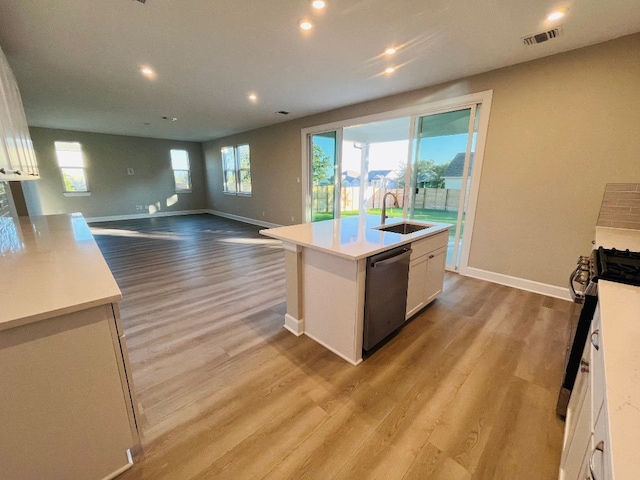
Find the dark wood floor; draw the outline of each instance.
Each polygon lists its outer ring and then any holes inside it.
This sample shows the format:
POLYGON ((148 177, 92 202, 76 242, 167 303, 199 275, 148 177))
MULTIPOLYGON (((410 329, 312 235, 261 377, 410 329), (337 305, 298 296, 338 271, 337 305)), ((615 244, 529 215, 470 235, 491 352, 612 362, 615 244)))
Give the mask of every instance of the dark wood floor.
POLYGON ((285 296, 283 252, 279 242, 260 236, 257 227, 209 215, 199 215, 92 224, 94 235, 123 292, 121 308, 142 420, 145 456, 119 478, 123 480, 198 479, 556 479, 564 425, 554 414, 570 320, 577 314, 572 303, 448 273, 443 295, 412 321, 393 340, 356 368, 304 336, 297 338, 282 328, 285 296))

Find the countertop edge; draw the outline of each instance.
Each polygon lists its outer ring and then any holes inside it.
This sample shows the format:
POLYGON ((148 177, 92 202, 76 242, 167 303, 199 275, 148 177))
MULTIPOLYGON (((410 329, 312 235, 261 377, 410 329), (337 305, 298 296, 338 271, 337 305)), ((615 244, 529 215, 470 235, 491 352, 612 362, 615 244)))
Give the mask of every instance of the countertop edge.
POLYGON ((7 321, 0 322, 0 331, 6 330, 58 317, 64 315, 100 306, 118 302, 122 300, 122 294, 117 295, 113 295, 87 302, 76 304, 50 311, 46 311, 24 317, 6 320, 7 321))
MULTIPOLYGON (((436 223, 434 227, 411 233, 406 235, 390 232, 381 232, 395 240, 387 245, 379 246, 365 252, 353 255, 331 248, 329 248, 286 235, 282 235, 273 232, 274 229, 264 229, 259 231, 260 234, 288 243, 319 251, 350 260, 357 261, 379 253, 424 239, 442 232, 450 230, 453 226, 449 224, 436 223)), ((411 223, 427 223, 414 220, 410 220, 411 223)), ((310 229, 312 224, 301 224, 308 225, 310 229)))

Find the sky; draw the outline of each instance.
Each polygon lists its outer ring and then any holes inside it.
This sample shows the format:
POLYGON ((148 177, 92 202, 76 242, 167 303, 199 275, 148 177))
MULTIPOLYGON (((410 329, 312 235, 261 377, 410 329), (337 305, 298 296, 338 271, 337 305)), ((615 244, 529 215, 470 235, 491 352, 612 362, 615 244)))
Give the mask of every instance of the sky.
MULTIPOLYGON (((451 161, 457 153, 466 151, 467 133, 447 136, 433 137, 422 139, 421 152, 421 160, 433 160, 439 164, 451 161)), ((401 162, 406 162, 408 153, 408 140, 371 144, 369 155, 369 170, 397 170, 401 162)), ((344 142, 344 147, 342 153, 342 171, 349 170, 360 172, 361 154, 360 149, 354 148, 352 142, 344 142)), ((332 155, 333 151, 333 140, 325 137, 315 137, 315 140, 327 154, 332 155)))

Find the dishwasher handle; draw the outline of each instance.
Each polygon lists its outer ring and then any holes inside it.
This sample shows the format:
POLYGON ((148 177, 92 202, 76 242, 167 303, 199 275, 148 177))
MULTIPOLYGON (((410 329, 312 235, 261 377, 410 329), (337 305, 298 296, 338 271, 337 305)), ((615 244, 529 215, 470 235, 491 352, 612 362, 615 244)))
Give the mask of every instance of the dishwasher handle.
POLYGON ((402 260, 407 257, 411 255, 412 251, 411 249, 408 249, 399 254, 383 260, 371 262, 371 267, 375 268, 385 266, 402 260))

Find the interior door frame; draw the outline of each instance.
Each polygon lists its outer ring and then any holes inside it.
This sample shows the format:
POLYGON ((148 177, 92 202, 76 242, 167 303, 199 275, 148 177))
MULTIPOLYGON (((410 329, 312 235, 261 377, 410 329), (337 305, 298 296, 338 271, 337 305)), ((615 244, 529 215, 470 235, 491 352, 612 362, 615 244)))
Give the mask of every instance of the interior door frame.
MULTIPOLYGON (((474 156, 474 166, 469 193, 465 223, 465 234, 463 238, 461 255, 458 271, 462 274, 466 274, 473 235, 475 215, 487 133, 492 100, 493 89, 416 105, 399 109, 372 114, 305 128, 301 129, 302 161, 302 215, 304 223, 309 223, 311 219, 311 202, 309 154, 310 135, 337 130, 341 132, 343 128, 363 123, 369 123, 403 117, 423 116, 446 112, 465 108, 469 108, 473 105, 481 104, 476 145, 474 156)), ((408 170, 412 167, 408 164, 408 170)), ((404 216, 408 215, 405 210, 404 216)))

